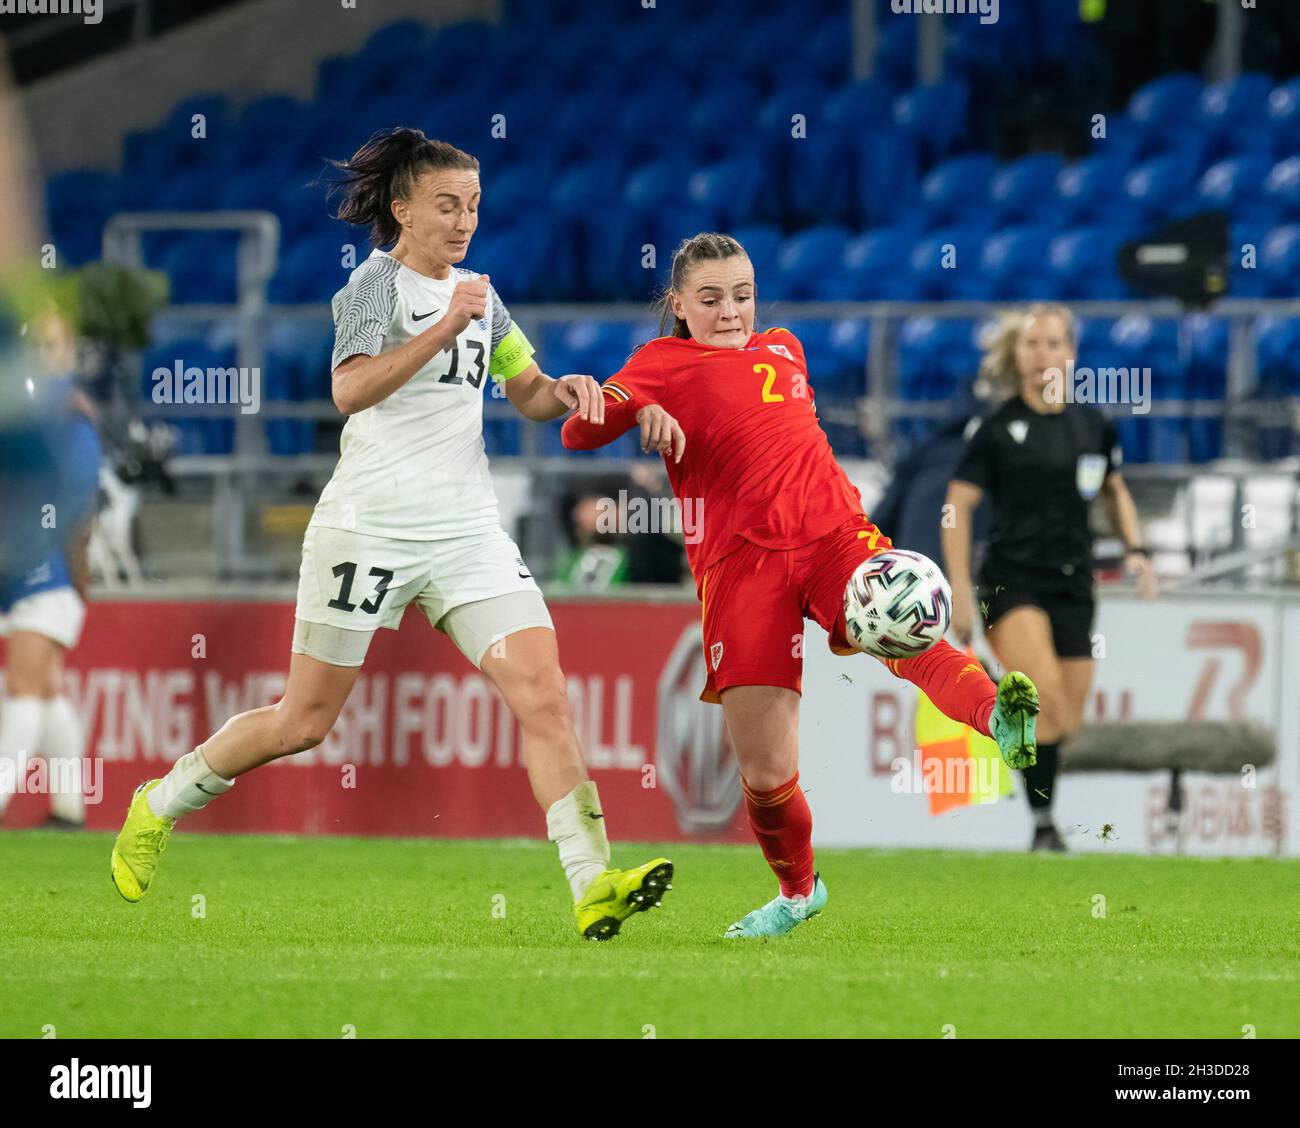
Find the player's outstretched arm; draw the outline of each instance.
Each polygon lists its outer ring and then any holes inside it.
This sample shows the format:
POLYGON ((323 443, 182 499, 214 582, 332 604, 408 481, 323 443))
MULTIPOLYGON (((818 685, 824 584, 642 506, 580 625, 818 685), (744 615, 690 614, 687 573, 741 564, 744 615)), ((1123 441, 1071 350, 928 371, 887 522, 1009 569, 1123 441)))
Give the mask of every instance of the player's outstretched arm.
POLYGON ((658 404, 642 402, 639 397, 620 401, 605 388, 603 395, 607 398, 604 424, 598 424, 583 419, 577 412, 567 420, 562 431, 562 440, 566 449, 580 450, 593 449, 609 443, 636 425, 640 426, 642 451, 671 455, 679 463, 685 449, 685 435, 677 421, 658 404))
POLYGON ((513 406, 525 417, 533 421, 544 422, 557 418, 569 411, 576 411, 579 417, 599 425, 605 420, 605 402, 599 385, 592 376, 573 374, 551 379, 533 362, 528 368, 504 382, 505 394, 513 406))

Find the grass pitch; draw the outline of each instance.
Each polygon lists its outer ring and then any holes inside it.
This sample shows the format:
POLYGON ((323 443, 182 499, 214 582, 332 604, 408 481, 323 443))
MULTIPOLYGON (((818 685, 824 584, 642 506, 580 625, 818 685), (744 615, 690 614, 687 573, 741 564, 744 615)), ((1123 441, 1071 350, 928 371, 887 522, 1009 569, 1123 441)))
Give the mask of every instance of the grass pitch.
POLYGON ((108 880, 109 834, 0 833, 0 1037, 38 1037, 51 1024, 59 1037, 272 1037, 523 1036, 571 1037, 846 1036, 965 1037, 1239 1037, 1249 1024, 1261 1038, 1300 1037, 1300 862, 824 849, 817 860, 831 894, 827 912, 779 942, 722 941, 726 925, 775 894, 775 884, 755 847, 615 845, 614 864, 634 865, 662 851, 678 865, 674 888, 660 909, 632 918, 612 943, 582 942, 550 843, 176 835, 147 898, 135 907, 120 900, 108 880))

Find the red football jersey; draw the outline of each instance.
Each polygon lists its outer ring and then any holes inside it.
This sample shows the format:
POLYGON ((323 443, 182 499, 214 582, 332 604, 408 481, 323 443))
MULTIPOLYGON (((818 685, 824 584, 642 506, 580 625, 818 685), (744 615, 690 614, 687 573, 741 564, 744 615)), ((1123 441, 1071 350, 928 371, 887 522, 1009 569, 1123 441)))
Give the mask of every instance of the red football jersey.
POLYGON ((714 348, 688 338, 660 337, 637 349, 620 371, 605 382, 606 422, 598 427, 572 415, 563 428, 563 441, 570 449, 588 449, 611 441, 634 425, 637 410, 655 402, 677 420, 687 438, 681 463, 664 456, 672 489, 682 509, 688 560, 698 589, 709 566, 736 547, 738 537, 768 548, 788 549, 804 545, 863 512, 860 493, 843 472, 818 421, 802 345, 788 329, 774 328, 752 334, 743 349, 714 348))

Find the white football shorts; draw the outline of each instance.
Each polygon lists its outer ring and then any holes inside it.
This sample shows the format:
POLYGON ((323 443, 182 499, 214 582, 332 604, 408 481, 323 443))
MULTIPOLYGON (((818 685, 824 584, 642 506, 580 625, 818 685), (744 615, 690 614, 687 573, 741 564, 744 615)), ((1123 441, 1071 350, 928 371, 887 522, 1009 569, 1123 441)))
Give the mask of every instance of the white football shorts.
POLYGON ((407 606, 414 603, 434 627, 444 631, 477 668, 489 646, 504 636, 529 627, 554 627, 543 597, 513 540, 501 529, 462 538, 433 541, 397 540, 311 525, 305 534, 296 606, 293 650, 337 666, 361 666, 376 629, 398 629, 407 606))
POLYGON ((83 628, 86 611, 85 604, 75 589, 66 587, 49 589, 20 599, 14 603, 6 616, 0 616, 0 637, 18 631, 31 632, 50 639, 69 650, 75 648, 83 628))

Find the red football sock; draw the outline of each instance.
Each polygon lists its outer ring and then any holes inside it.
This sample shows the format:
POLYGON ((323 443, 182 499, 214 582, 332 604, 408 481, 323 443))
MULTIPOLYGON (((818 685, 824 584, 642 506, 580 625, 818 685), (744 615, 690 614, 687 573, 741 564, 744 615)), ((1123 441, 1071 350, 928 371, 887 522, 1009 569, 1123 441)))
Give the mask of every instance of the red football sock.
POLYGON ((986 736, 991 735, 988 722, 996 700, 996 688, 980 664, 945 641, 941 640, 923 654, 914 658, 886 660, 886 664, 892 673, 917 685, 938 709, 950 718, 966 724, 986 736))
POLYGON ((812 816, 796 774, 792 779, 768 792, 752 789, 742 778, 742 787, 749 821, 766 860, 779 880, 781 893, 788 897, 809 895, 813 887, 813 851, 811 845, 812 816))

